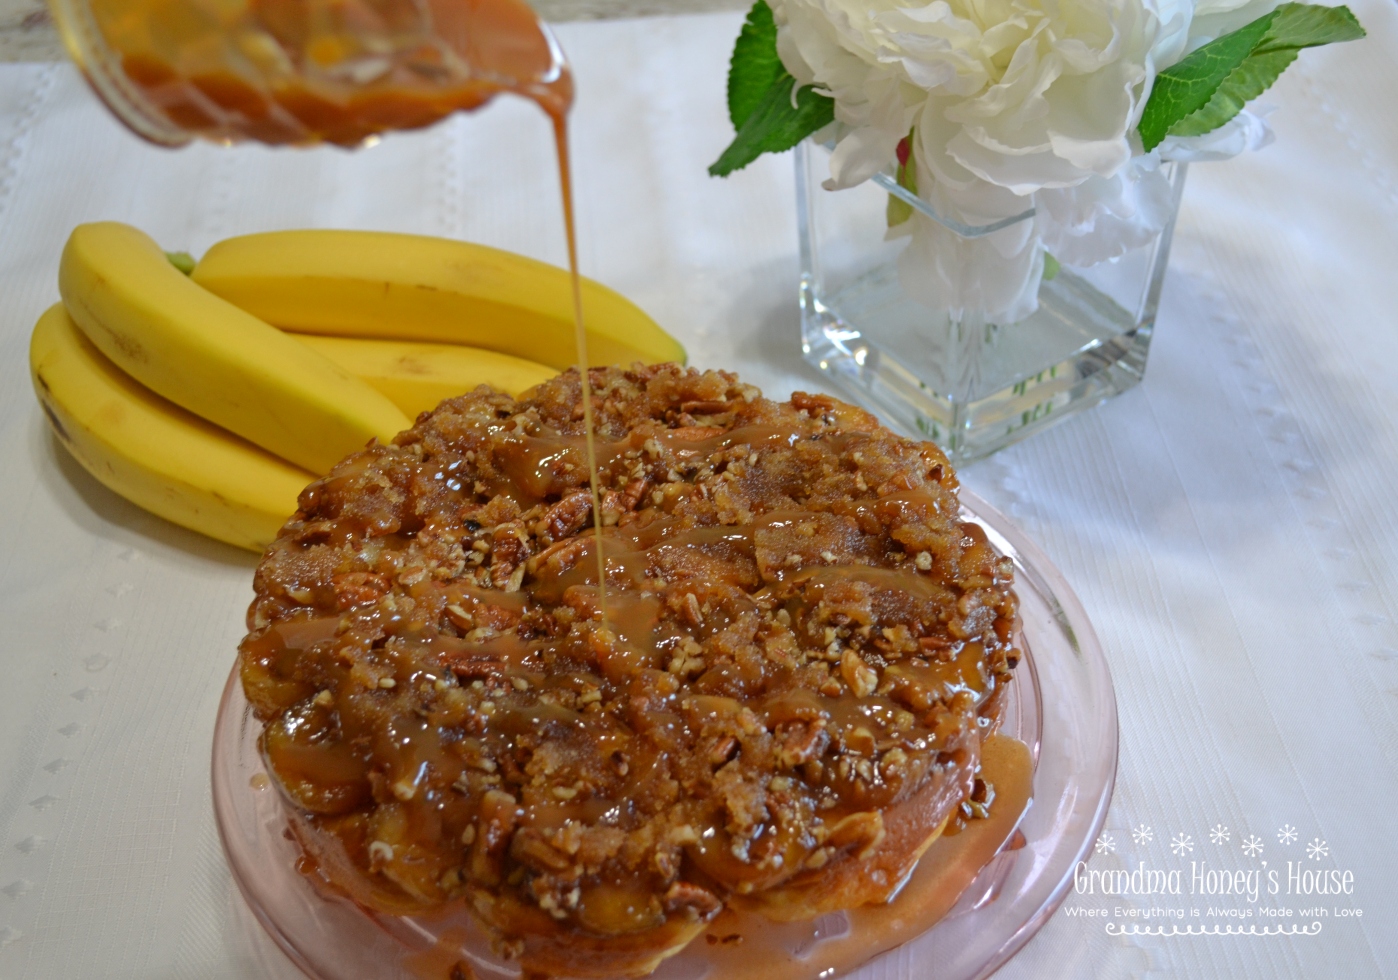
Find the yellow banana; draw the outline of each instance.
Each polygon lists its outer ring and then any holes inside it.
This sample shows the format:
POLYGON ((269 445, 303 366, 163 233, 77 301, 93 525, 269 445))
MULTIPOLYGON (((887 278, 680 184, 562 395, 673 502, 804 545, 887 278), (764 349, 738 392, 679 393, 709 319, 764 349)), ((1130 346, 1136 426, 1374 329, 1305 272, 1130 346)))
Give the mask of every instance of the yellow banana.
POLYGON ((101 352, 143 385, 180 406, 312 472, 321 473, 374 437, 386 442, 411 422, 383 395, 289 336, 193 283, 172 265, 154 241, 135 228, 111 221, 77 226, 67 242, 60 262, 59 291, 74 322, 101 352))
POLYGON ((261 552, 269 545, 286 519, 296 511, 298 494, 315 477, 148 391, 103 356, 73 323, 62 304, 55 304, 39 319, 30 342, 30 369, 35 391, 56 435, 84 468, 107 487, 141 507, 185 527, 239 547, 261 552))
POLYGON ((482 383, 515 395, 554 376, 558 372, 544 365, 484 349, 454 345, 322 336, 307 334, 291 334, 345 370, 381 392, 410 417, 435 408, 441 401, 470 391, 482 383))
MULTIPOLYGON (((576 364, 573 305, 569 274, 560 268, 486 246, 432 237, 360 231, 306 230, 260 233, 228 239, 213 246, 194 268, 192 280, 237 306, 283 329, 306 333, 454 343, 480 347, 540 362, 560 370, 576 364)), ((590 363, 598 365, 685 360, 684 349, 631 301, 597 282, 583 279, 582 292, 590 363)))

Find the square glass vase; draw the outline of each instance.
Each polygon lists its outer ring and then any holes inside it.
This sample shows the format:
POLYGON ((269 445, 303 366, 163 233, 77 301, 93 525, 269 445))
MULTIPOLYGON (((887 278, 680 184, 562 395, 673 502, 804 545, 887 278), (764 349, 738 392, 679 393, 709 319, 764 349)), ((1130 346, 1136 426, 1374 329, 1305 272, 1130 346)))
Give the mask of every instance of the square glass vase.
POLYGON ((1080 269, 1066 265, 1040 283, 1038 311, 1014 324, 991 323, 971 312, 956 316, 925 306, 905 293, 899 281, 898 258, 908 238, 886 238, 890 194, 965 239, 984 236, 1034 216, 1033 209, 991 225, 966 226, 937 214, 929 205, 897 184, 890 171, 849 190, 826 191, 821 183, 829 174, 829 148, 806 140, 795 151, 797 207, 801 266, 800 299, 803 355, 840 390, 892 428, 938 443, 957 464, 979 459, 1135 385, 1143 376, 1186 170, 1184 164, 1164 164, 1171 191, 1170 216, 1159 236, 1118 258, 1080 269))

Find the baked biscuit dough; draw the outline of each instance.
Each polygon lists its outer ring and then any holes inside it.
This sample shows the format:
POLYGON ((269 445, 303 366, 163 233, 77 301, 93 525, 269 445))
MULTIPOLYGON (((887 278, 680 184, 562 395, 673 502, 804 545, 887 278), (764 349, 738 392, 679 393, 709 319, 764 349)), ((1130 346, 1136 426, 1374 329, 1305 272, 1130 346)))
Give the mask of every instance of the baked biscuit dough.
POLYGON ((607 589, 600 595, 578 375, 568 372, 515 399, 485 387, 444 403, 389 445, 354 454, 301 494, 299 510, 259 566, 240 663, 244 688, 261 721, 268 767, 298 810, 297 831, 325 875, 364 905, 401 913, 462 901, 528 970, 577 976, 642 975, 688 943, 726 903, 787 921, 889 899, 973 788, 982 740, 994 727, 1017 654, 1012 567, 958 511, 955 476, 938 448, 892 435, 865 412, 828 397, 802 394, 777 404, 730 374, 664 366, 592 370, 607 589))

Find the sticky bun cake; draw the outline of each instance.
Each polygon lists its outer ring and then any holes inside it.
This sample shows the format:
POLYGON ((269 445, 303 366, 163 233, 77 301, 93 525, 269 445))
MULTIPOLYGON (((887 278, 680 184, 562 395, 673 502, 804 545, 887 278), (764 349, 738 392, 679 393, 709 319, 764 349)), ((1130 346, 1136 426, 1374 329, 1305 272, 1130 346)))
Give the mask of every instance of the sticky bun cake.
POLYGON ((665 366, 592 370, 606 588, 599 590, 579 376, 571 371, 515 399, 485 387, 446 402, 394 441, 353 455, 301 494, 299 510, 260 564, 240 664, 243 687, 264 729, 261 745, 270 772, 291 802, 298 839, 322 876, 365 906, 402 914, 464 901, 502 951, 536 974, 639 977, 685 946, 725 904, 787 921, 890 899, 955 812, 971 806, 982 739, 994 729, 1018 652, 1011 562, 994 551, 979 526, 959 520, 955 475, 937 447, 895 436, 859 408, 808 393, 777 404, 731 374, 665 366))

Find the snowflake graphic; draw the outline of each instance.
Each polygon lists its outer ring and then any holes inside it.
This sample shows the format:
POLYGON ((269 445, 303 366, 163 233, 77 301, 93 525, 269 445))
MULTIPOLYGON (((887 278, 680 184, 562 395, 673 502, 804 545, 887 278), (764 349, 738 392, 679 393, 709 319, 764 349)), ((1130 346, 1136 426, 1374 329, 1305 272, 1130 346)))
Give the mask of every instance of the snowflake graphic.
POLYGON ((1277 834, 1278 840, 1281 844, 1288 845, 1297 841, 1298 837, 1296 829, 1289 824, 1285 824, 1278 830, 1277 834))
POLYGON ((1210 830, 1210 839, 1213 844, 1220 845, 1226 843, 1230 840, 1230 832, 1228 828, 1220 823, 1210 830))
POLYGON ((1139 845, 1151 842, 1153 839, 1153 833, 1151 828, 1147 825, 1141 824, 1132 830, 1132 837, 1134 842, 1139 845))
POLYGON ((1105 832, 1098 837, 1095 846, 1097 854, 1110 853, 1114 853, 1116 848, 1116 842, 1110 833, 1105 832))
POLYGON ((1173 837, 1170 844, 1172 852, 1178 856, 1182 856, 1193 851, 1193 842, 1190 836, 1182 832, 1180 832, 1173 837))
POLYGON ((1256 857, 1263 851, 1264 845, 1261 839, 1253 835, 1248 835, 1242 842, 1241 846, 1245 854, 1251 857, 1256 857))
POLYGON ((1329 856, 1329 851, 1328 844, 1317 837, 1307 845, 1307 856, 1314 860, 1319 861, 1322 856, 1329 856))

